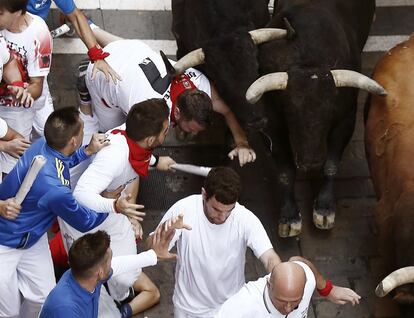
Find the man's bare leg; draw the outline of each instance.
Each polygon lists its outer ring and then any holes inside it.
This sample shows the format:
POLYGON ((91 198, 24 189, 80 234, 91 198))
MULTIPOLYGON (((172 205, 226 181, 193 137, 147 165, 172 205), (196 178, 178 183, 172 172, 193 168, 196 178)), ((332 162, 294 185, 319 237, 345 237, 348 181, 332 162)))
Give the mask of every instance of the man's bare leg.
POLYGON ((134 290, 137 295, 129 304, 131 308, 134 315, 142 312, 150 308, 159 302, 160 298, 160 293, 157 287, 150 279, 143 271, 135 282, 133 286, 134 290))
POLYGON ((108 44, 115 41, 121 40, 124 39, 120 37, 112 34, 98 27, 93 27, 92 30, 98 43, 101 47, 105 47, 108 44))

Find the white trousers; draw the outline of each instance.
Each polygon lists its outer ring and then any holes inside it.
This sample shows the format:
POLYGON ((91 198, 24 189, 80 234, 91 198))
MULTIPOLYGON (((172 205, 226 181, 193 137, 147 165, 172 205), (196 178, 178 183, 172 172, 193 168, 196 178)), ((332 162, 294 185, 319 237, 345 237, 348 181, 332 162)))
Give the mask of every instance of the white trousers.
POLYGON ((56 284, 51 256, 47 238, 47 234, 44 234, 35 245, 27 249, 16 249, 0 245, 0 262, 1 266, 0 275, 0 317, 37 318, 41 307, 47 296, 56 284), (21 294, 25 301, 21 304, 21 294))
POLYGON ((94 81, 90 79, 90 75, 88 72, 85 79, 91 98, 92 102, 93 114, 97 117, 99 124, 99 132, 105 132, 121 125, 126 122, 126 116, 121 109, 117 108, 113 108, 106 106, 102 100, 103 96, 102 97, 97 86, 99 81, 94 81))

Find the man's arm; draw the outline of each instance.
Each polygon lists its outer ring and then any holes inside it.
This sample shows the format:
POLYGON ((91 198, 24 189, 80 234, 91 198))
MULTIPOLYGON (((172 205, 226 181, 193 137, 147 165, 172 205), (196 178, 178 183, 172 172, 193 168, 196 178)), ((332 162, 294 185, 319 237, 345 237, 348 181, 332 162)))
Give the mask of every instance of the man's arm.
MULTIPOLYGON (((78 35, 89 49, 96 47, 100 48, 84 14, 76 7, 74 11, 66 15, 69 20, 73 25, 78 35)), ((104 59, 99 59, 94 62, 94 66, 92 76, 94 78, 98 70, 104 73, 107 80, 111 77, 114 83, 121 79, 120 77, 111 67, 104 59)))
POLYGON ((6 134, 3 138, 0 138, 0 152, 4 152, 7 153, 13 157, 17 159, 21 156, 26 149, 30 146, 30 142, 24 139, 24 137, 14 130, 8 126, 6 134))
POLYGON ((12 55, 10 55, 10 59, 3 67, 3 78, 5 82, 12 85, 7 85, 10 91, 15 97, 18 102, 25 105, 27 107, 32 107, 34 100, 30 93, 25 89, 19 69, 18 62, 14 59, 12 55))
POLYGON ((273 248, 271 248, 262 254, 259 259, 261 261, 265 268, 267 272, 267 273, 271 273, 274 267, 280 263, 281 263, 281 260, 277 253, 275 252, 273 248))
MULTIPOLYGON (((351 303, 353 305, 359 304, 361 297, 352 290, 348 288, 333 285, 331 290, 327 297, 331 302, 342 305, 347 303, 351 303)), ((328 282, 316 268, 314 264, 308 260, 302 257, 298 256, 294 256, 289 259, 289 261, 299 261, 305 263, 312 271, 315 277, 316 281, 316 286, 319 291, 323 290, 329 287, 327 284, 328 282)))
POLYGON ((81 205, 75 200, 69 188, 65 187, 59 187, 55 189, 52 189, 39 199, 38 207, 48 210, 63 219, 67 223, 79 231, 84 233, 85 232, 91 230, 102 223, 107 218, 108 214, 106 213, 98 213, 95 211, 81 205))
POLYGON ((141 221, 145 213, 137 210, 145 208, 141 205, 136 204, 130 200, 135 193, 130 193, 125 196, 122 196, 115 199, 102 196, 101 193, 105 191, 114 179, 122 172, 123 164, 120 160, 113 160, 113 151, 118 149, 106 149, 106 150, 98 154, 93 161, 81 176, 74 191, 74 197, 82 204, 97 211, 108 212, 118 212, 141 221))
POLYGON ((90 143, 86 146, 81 146, 76 152, 72 154, 70 158, 69 167, 71 168, 77 165, 82 161, 95 154, 103 148, 109 145, 109 141, 106 138, 104 134, 94 133, 91 138, 90 143))
POLYGON ((229 154, 230 159, 234 159, 237 155, 239 158, 240 167, 247 163, 255 161, 256 157, 254 150, 250 148, 246 135, 244 131, 238 122, 234 114, 229 107, 219 95, 215 88, 211 83, 211 97, 214 111, 223 115, 230 130, 232 134, 236 147, 229 154))
POLYGON ((28 85, 27 90, 35 101, 37 99, 42 95, 43 88, 43 85, 44 77, 30 77, 28 85))

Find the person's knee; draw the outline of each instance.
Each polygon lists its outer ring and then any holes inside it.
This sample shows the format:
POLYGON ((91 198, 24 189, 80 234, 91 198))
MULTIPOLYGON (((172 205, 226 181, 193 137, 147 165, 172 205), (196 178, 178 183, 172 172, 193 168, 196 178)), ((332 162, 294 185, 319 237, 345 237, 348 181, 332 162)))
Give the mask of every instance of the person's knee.
POLYGON ((158 288, 151 280, 146 274, 142 273, 134 284, 134 289, 137 293, 144 292, 144 291, 150 294, 154 302, 154 303, 158 303, 160 300, 160 292, 158 288))
POLYGON ((151 295, 154 303, 158 303, 160 300, 160 292, 156 285, 155 284, 151 284, 148 288, 147 290, 151 295))

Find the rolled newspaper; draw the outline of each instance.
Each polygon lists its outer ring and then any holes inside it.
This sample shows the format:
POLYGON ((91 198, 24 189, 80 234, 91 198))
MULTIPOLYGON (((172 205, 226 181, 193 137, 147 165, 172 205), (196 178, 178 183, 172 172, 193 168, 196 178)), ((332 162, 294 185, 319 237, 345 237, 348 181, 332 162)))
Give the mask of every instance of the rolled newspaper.
POLYGON ((171 165, 171 167, 172 169, 188 173, 201 176, 206 177, 212 168, 211 167, 199 166, 194 165, 190 164, 177 164, 179 163, 171 165))
POLYGON ((30 190, 32 185, 36 178, 39 172, 45 164, 47 160, 44 156, 40 155, 33 157, 31 164, 17 193, 15 197, 15 200, 20 204, 21 204, 30 190))

